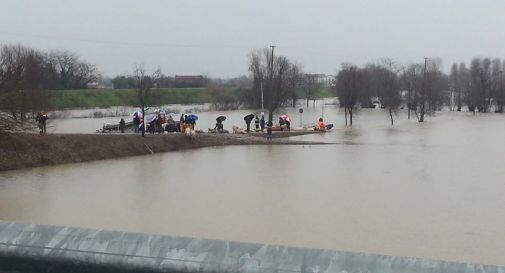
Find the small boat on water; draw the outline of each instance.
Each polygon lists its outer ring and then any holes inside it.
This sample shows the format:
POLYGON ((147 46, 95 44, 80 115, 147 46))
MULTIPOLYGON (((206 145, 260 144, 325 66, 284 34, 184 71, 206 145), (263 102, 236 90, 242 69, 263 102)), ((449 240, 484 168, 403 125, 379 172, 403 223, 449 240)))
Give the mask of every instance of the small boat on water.
MULTIPOLYGON (((102 132, 106 133, 107 132, 111 132, 120 131, 120 127, 119 123, 105 123, 102 128, 102 132)), ((125 123, 125 129, 128 130, 133 130, 133 121, 130 121, 125 123)))

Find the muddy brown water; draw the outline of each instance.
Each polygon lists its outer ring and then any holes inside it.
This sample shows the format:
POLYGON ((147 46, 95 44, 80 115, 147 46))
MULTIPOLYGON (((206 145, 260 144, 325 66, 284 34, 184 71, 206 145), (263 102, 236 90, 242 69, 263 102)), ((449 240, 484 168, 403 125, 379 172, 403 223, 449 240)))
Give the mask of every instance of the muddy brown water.
MULTIPOLYGON (((472 116, 467 113, 441 113, 422 124, 401 118, 394 127, 388 125, 387 115, 380 111, 363 111, 356 117, 354 129, 342 129, 341 115, 334 109, 326 112, 333 116, 337 127, 331 134, 302 136, 295 139, 337 142, 341 144, 326 146, 246 146, 212 148, 24 170, 0 173, 0 219, 24 222, 41 223, 223 239, 427 258, 498 265, 505 265, 505 116, 494 114, 472 116)), ((314 117, 320 114, 314 110, 314 117)))

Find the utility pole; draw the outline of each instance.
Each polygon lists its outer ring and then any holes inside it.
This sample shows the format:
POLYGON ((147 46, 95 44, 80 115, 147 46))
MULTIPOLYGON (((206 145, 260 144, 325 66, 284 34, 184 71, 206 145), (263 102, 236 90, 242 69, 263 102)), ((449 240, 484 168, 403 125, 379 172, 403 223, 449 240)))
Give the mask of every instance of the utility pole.
POLYGON ((261 109, 263 113, 264 111, 264 99, 263 84, 263 80, 262 77, 260 81, 261 97, 261 109))
POLYGON ((271 45, 271 54, 270 73, 270 91, 269 116, 269 121, 272 122, 273 122, 273 110, 274 94, 273 77, 273 73, 274 55, 274 48, 277 46, 271 45))

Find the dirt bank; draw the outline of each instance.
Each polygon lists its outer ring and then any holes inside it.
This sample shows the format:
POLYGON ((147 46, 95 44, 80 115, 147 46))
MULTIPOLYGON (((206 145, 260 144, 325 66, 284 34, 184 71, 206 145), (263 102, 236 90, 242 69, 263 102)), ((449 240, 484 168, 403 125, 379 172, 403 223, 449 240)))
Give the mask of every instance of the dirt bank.
MULTIPOLYGON (((268 140, 263 137, 259 137, 248 135, 226 134, 199 134, 192 138, 178 134, 148 135, 144 138, 137 135, 127 134, 50 134, 46 135, 28 134, 0 133, 0 171, 43 166, 114 158, 197 148, 203 147, 233 145, 293 145, 324 144, 312 142, 296 141, 279 138, 268 140)), ((289 132, 281 134, 285 137, 289 136, 300 135, 300 132, 289 134, 289 132)), ((281 137, 281 135, 274 136, 281 137)))

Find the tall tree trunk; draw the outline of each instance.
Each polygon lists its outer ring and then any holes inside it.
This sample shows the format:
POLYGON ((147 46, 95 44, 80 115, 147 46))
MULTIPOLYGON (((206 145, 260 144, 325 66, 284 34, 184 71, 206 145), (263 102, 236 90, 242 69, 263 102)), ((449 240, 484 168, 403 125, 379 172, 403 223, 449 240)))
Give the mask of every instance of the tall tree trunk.
POLYGON ((420 112, 419 122, 424 122, 425 110, 425 102, 423 101, 421 105, 420 112))
POLYGON ((349 108, 349 117, 350 125, 352 128, 353 120, 353 109, 351 108, 349 108))
MULTIPOLYGON (((407 107, 408 111, 408 119, 410 119, 411 105, 411 92, 412 92, 410 88, 408 91, 407 107)), ((410 87, 410 84, 409 85, 410 87)))
POLYGON ((344 110, 345 112, 345 126, 349 125, 348 124, 347 117, 347 108, 346 106, 344 110))
POLYGON ((389 111, 391 122, 392 127, 394 124, 393 118, 392 111, 391 107, 389 107, 389 111))

